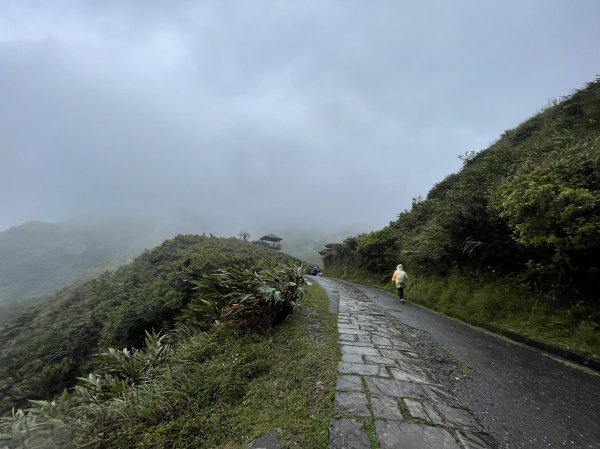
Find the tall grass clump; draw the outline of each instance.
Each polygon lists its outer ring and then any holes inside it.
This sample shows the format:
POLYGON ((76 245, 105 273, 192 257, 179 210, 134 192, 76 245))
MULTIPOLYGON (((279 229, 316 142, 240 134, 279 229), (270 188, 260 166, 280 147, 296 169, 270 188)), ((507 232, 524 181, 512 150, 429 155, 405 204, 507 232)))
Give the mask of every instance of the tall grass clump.
MULTIPOLYGON (((91 447, 95 448, 164 447, 218 447, 218 442, 232 438, 222 427, 251 405, 256 414, 271 393, 279 398, 290 389, 299 403, 309 401, 313 394, 310 390, 323 387, 300 378, 315 376, 332 390, 335 377, 336 355, 330 359, 325 382, 320 373, 323 354, 314 354, 314 341, 307 340, 306 329, 315 330, 305 323, 288 335, 274 328, 288 318, 305 292, 301 269, 292 262, 248 261, 235 266, 217 268, 190 282, 192 299, 188 307, 180 311, 178 327, 168 332, 146 331, 144 349, 110 347, 96 354, 93 363, 96 368, 87 375, 78 377, 76 385, 53 400, 30 400, 28 408, 16 409, 0 419, 0 444, 10 449, 30 449, 91 447), (278 381, 272 384, 270 376, 278 371, 278 381), (252 394, 261 396, 259 404, 253 403, 252 394), (257 379, 267 383, 258 388, 254 383, 257 379), (288 373, 288 368, 295 366, 298 373, 288 373), (294 383, 303 385, 300 393, 294 383)), ((328 340, 327 351, 337 347, 334 324, 321 319, 315 324, 325 330, 318 335, 328 340)), ((245 429, 252 429, 251 417, 243 416, 245 429)), ((283 401, 289 409, 294 404, 283 401)), ((321 391, 315 400, 323 399, 321 391)))
POLYGON ((292 264, 277 264, 267 262, 251 268, 235 267, 219 269, 194 282, 196 295, 191 304, 184 312, 182 317, 186 322, 204 328, 210 327, 263 328, 281 323, 292 313, 296 303, 304 293, 303 284, 305 283, 301 269, 292 264))

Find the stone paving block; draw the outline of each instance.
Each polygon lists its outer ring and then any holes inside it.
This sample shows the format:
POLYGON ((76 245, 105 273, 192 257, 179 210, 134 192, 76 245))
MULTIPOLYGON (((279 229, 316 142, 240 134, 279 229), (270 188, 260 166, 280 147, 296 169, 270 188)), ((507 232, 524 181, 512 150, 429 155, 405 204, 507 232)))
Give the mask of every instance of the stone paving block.
POLYGON ((405 381, 417 383, 422 384, 437 384, 433 380, 427 376, 425 376, 416 372, 409 371, 409 372, 400 369, 394 368, 390 368, 390 372, 395 379, 405 381))
POLYGON ((358 329, 355 329, 351 330, 345 330, 346 333, 351 333, 355 335, 369 336, 370 333, 367 331, 362 330, 358 329))
POLYGON ((389 338, 373 336, 372 339, 373 343, 377 346, 388 347, 391 349, 392 345, 392 343, 389 338))
POLYGON ((380 352, 375 348, 371 346, 357 346, 342 344, 342 349, 341 347, 343 353, 350 353, 364 355, 370 355, 379 356, 380 352))
POLYGON ((360 375, 369 376, 390 377, 388 373, 384 366, 367 364, 361 363, 354 363, 340 362, 338 369, 340 373, 351 374, 356 374, 360 375))
POLYGON ((382 449, 396 449, 400 448, 407 449, 461 449, 452 435, 446 430, 442 428, 406 422, 388 421, 387 422, 378 420, 375 424, 378 441, 380 442, 382 449))
POLYGON ((402 420, 404 419, 400 410, 398 404, 396 400, 392 398, 384 396, 371 396, 371 405, 373 414, 375 418, 383 419, 402 420))
POLYGON ((402 332, 395 327, 391 327, 389 324, 389 321, 379 321, 378 324, 379 324, 377 329, 373 333, 374 335, 385 336, 402 336, 403 334, 402 332))
POLYGON ((460 445, 464 449, 493 449, 495 446, 493 439, 491 436, 483 432, 478 432, 476 433, 472 432, 459 430, 456 435, 460 445))
POLYGON ((392 359, 386 357, 374 356, 366 355, 368 356, 364 356, 365 362, 368 363, 381 365, 392 366, 396 366, 396 362, 392 359))
POLYGON ((389 379, 374 377, 365 377, 371 395, 386 396, 392 397, 397 399, 407 397, 421 397, 425 396, 423 389, 420 385, 412 383, 389 379))
POLYGON ((400 350, 398 351, 402 353, 401 354, 398 358, 402 360, 413 361, 420 361, 426 363, 421 359, 419 357, 414 351, 404 351, 400 350))
POLYGON ((332 420, 330 426, 330 449, 370 449, 369 439, 366 433, 364 432, 362 423, 348 419, 343 419, 339 420, 332 420))
POLYGON ((435 385, 422 385, 422 388, 428 398, 433 402, 437 404, 443 404, 456 407, 461 405, 455 397, 447 391, 435 385))
POLYGON ((398 358, 402 359, 403 358, 403 354, 402 352, 395 349, 381 349, 379 350, 382 356, 394 359, 398 358))
POLYGON ((491 449, 496 447, 493 439, 480 428, 472 415, 462 407, 455 395, 440 385, 426 360, 422 360, 405 338, 410 338, 410 329, 400 328, 375 305, 367 296, 348 286, 340 284, 338 326, 342 351, 342 361, 338 368, 340 372, 336 388, 335 407, 337 412, 349 417, 354 416, 358 419, 332 420, 330 430, 330 449, 369 449, 369 439, 360 421, 374 416, 377 436, 382 449, 396 448, 409 449, 491 449), (429 425, 409 420, 405 410, 415 419, 427 421, 429 425), (369 391, 362 391, 365 382, 369 391))
POLYGON ((355 354, 346 353, 342 354, 342 362, 355 363, 364 363, 363 356, 359 354, 355 354))
POLYGON ((420 360, 406 359, 395 359, 396 365, 399 369, 406 371, 412 372, 416 372, 423 375, 430 375, 431 371, 426 363, 420 360))
POLYGON ((334 407, 337 412, 354 416, 366 417, 370 417, 370 413, 368 409, 368 404, 366 395, 364 393, 356 392, 343 392, 337 391, 335 397, 335 403, 334 407))
POLYGON ((340 341, 356 341, 357 337, 356 335, 349 333, 340 333, 339 338, 340 341))
POLYGON ((446 423, 442 416, 440 415, 432 403, 424 401, 423 400, 422 404, 430 421, 437 425, 445 425, 446 423))
POLYGON ((356 341, 361 342, 369 343, 371 344, 373 343, 370 336, 368 335, 357 335, 356 341))
POLYGON ((472 427, 477 427, 477 423, 475 419, 471 413, 463 409, 459 408, 452 407, 442 404, 436 404, 437 409, 447 423, 455 427, 461 427, 465 426, 472 427))
POLYGON ((362 379, 360 376, 348 375, 340 375, 337 380, 336 389, 342 391, 350 391, 361 392, 363 387, 362 383, 362 379))
POLYGON ((413 351, 413 349, 408 343, 399 341, 393 341, 392 344, 394 348, 394 349, 406 352, 407 351, 413 351))
POLYGON ((366 341, 341 341, 340 343, 345 345, 352 346, 368 347, 377 349, 370 340, 366 341))
POLYGON ((414 418, 425 420, 430 420, 425 410, 425 408, 421 402, 408 398, 403 400, 411 416, 414 418))

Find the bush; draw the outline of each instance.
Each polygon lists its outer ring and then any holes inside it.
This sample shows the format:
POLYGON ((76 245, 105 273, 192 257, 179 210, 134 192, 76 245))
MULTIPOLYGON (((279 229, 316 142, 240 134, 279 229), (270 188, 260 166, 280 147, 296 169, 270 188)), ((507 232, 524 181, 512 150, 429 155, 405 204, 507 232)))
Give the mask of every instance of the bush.
POLYGON ((296 303, 304 293, 303 285, 305 281, 299 268, 292 264, 275 265, 272 261, 254 268, 233 267, 220 269, 205 276, 200 281, 195 281, 197 296, 188 309, 184 310, 183 319, 189 323, 204 328, 217 327, 262 328, 271 326, 281 323, 292 313, 296 303))

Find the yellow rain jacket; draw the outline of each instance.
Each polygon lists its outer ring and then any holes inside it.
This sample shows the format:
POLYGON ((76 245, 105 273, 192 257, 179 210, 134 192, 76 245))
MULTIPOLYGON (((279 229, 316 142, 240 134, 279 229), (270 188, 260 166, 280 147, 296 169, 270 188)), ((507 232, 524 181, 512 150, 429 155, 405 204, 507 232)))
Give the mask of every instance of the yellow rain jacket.
POLYGON ((407 273, 401 268, 398 268, 394 273, 392 278, 392 282, 394 282, 397 288, 404 287, 406 286, 406 282, 408 277, 407 273))

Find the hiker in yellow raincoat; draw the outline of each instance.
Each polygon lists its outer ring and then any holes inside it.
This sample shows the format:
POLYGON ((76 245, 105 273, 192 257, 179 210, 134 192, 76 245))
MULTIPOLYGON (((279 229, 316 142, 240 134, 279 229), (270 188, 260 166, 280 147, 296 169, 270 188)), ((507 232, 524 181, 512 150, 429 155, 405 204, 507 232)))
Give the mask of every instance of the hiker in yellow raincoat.
POLYGON ((397 268, 392 277, 392 282, 395 283, 396 287, 398 291, 398 295, 401 303, 405 301, 404 296, 404 287, 406 286, 406 282, 408 277, 407 273, 403 269, 403 264, 398 264, 397 268))

